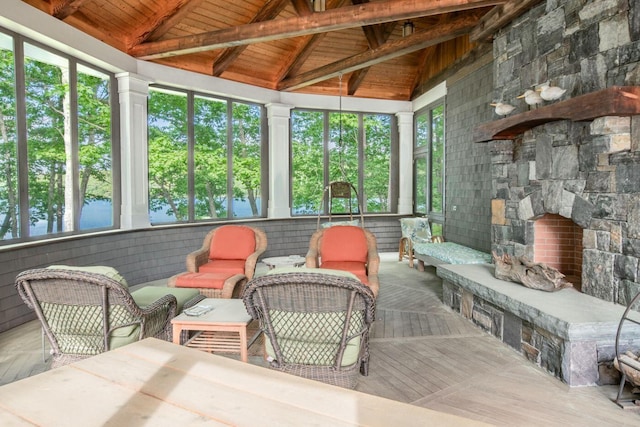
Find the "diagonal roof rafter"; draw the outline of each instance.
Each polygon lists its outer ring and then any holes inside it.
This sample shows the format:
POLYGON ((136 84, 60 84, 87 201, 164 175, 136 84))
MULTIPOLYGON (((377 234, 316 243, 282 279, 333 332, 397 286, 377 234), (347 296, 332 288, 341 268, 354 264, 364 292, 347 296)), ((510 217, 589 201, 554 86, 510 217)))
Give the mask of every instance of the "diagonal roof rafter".
POLYGON ((504 4, 508 0, 442 0, 435 2, 431 0, 387 0, 387 1, 350 6, 304 16, 258 22, 206 33, 166 40, 145 43, 132 47, 129 52, 133 56, 143 59, 153 59, 250 44, 344 29, 452 12, 504 4))
POLYGON ((379 47, 324 66, 314 70, 283 80, 278 86, 278 90, 292 91, 347 73, 361 69, 401 56, 424 49, 428 47, 469 33, 480 18, 475 14, 467 13, 442 24, 401 39, 385 43, 379 47))

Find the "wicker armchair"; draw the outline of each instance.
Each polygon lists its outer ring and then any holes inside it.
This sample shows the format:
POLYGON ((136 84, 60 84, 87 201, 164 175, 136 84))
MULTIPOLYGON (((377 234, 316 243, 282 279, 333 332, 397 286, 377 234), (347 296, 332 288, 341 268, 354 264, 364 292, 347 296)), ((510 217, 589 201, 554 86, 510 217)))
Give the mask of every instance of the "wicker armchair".
POLYGON ((240 225, 225 225, 211 230, 205 237, 201 248, 187 255, 186 263, 187 271, 192 273, 203 272, 238 274, 243 274, 250 280, 254 275, 259 256, 267 249, 267 237, 265 232, 259 228, 240 225))
POLYGON ((355 388, 358 372, 368 375, 369 347, 369 331, 375 315, 375 299, 370 289, 349 273, 332 270, 310 270, 301 269, 297 272, 280 272, 275 268, 265 275, 254 279, 248 283, 243 299, 248 312, 253 318, 259 320, 260 327, 265 335, 265 349, 271 368, 318 381, 349 388, 355 388))
POLYGON ((369 230, 351 225, 338 225, 333 227, 317 230, 311 237, 306 258, 306 268, 324 268, 348 271, 356 275, 365 285, 369 286, 376 298, 379 291, 379 284, 378 275, 380 259, 377 249, 376 237, 369 230))
POLYGON ((170 340, 171 332, 170 320, 175 316, 177 300, 175 296, 167 294, 143 308, 139 307, 126 285, 107 275, 91 272, 51 268, 26 270, 16 277, 16 287, 19 294, 28 307, 34 310, 51 345, 52 359, 52 368, 64 365, 149 337, 170 340))

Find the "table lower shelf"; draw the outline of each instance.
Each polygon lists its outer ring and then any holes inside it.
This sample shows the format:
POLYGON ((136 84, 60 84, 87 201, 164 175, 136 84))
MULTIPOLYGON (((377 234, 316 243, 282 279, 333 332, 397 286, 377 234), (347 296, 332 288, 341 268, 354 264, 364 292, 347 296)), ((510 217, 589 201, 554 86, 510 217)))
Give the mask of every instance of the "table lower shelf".
MULTIPOLYGON (((183 344, 188 347, 211 353, 225 353, 242 354, 242 344, 243 346, 240 331, 213 331, 208 330, 204 331, 198 331, 183 344)), ((246 346, 248 351, 257 340, 262 344, 261 336, 261 332, 258 326, 257 322, 253 321, 247 328, 247 341, 246 346)), ((263 354, 262 348, 253 352, 263 354)))

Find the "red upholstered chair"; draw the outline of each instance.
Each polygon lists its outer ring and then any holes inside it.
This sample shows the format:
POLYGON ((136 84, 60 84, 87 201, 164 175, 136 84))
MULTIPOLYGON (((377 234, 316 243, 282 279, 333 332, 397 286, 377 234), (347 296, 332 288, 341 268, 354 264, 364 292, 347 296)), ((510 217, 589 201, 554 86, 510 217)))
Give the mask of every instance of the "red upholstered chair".
POLYGON ((312 236, 310 241, 309 250, 306 256, 306 267, 311 268, 324 268, 348 271, 356 275, 361 282, 369 286, 375 296, 377 296, 379 288, 378 274, 380 260, 375 236, 366 229, 350 225, 335 226, 318 230, 312 236))
POLYGON ((254 275, 259 256, 267 249, 267 237, 262 229, 241 225, 224 225, 211 231, 206 235, 201 249, 188 254, 186 261, 187 271, 169 278, 168 287, 196 288, 203 295, 210 298, 229 298, 241 296, 244 286, 254 275))
POLYGON ((253 278, 258 258, 267 249, 267 238, 265 232, 259 228, 241 225, 225 225, 214 229, 206 235, 201 249, 188 254, 186 261, 187 272, 243 274, 249 280, 253 278))

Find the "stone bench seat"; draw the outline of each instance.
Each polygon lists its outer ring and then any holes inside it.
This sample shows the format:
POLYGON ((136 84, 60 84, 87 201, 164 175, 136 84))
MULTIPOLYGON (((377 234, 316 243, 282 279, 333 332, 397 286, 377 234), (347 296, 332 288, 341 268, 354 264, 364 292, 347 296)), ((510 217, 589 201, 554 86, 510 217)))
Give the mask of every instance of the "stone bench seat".
POLYGON ((413 246, 414 256, 419 261, 418 269, 423 272, 425 264, 437 266, 443 264, 489 264, 493 261, 490 254, 477 250, 452 242, 443 242, 441 243, 418 243, 413 246))
MULTIPOLYGON (((518 283, 496 279, 494 275, 494 265, 439 265, 436 274, 443 279, 443 302, 535 363, 571 386, 582 386, 610 383, 601 376, 615 356, 615 342, 617 329, 626 307, 603 300, 570 288, 554 292, 547 292, 528 288, 518 283)), ((622 346, 640 339, 640 327, 632 327, 625 331, 622 346)))

